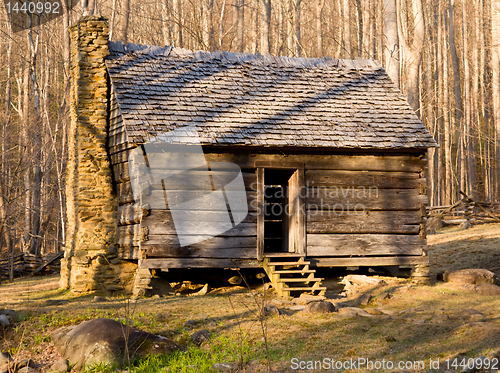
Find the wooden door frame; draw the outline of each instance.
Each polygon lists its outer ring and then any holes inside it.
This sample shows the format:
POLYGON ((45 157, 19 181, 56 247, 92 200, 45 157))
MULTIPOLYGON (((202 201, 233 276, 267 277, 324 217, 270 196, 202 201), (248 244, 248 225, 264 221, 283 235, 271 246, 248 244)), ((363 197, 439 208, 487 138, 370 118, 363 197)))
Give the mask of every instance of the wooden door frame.
POLYGON ((297 255, 306 255, 306 228, 305 205, 305 197, 301 190, 305 185, 305 164, 301 162, 267 161, 255 161, 257 180, 257 260, 261 261, 264 257, 264 227, 265 213, 264 209, 265 199, 264 191, 265 181, 265 169, 297 170, 298 174, 297 186, 299 199, 298 210, 298 226, 297 249, 297 255))

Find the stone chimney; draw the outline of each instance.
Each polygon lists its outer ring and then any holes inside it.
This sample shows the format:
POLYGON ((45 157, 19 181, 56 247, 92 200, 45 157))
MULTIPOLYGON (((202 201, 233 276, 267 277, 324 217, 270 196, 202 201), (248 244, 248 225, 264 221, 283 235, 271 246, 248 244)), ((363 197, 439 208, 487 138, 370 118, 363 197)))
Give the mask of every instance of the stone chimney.
POLYGON ((136 269, 135 265, 118 260, 116 256, 117 208, 118 204, 112 182, 112 169, 107 149, 109 90, 105 60, 108 55, 108 27, 106 19, 99 16, 86 16, 70 28, 71 44, 71 89, 70 110, 71 124, 68 138, 69 144, 69 152, 66 187, 68 228, 64 259, 61 264, 61 287, 77 293, 92 291, 125 291, 127 286, 123 284, 123 269, 129 265, 134 266, 124 272, 130 272, 130 287, 136 269))

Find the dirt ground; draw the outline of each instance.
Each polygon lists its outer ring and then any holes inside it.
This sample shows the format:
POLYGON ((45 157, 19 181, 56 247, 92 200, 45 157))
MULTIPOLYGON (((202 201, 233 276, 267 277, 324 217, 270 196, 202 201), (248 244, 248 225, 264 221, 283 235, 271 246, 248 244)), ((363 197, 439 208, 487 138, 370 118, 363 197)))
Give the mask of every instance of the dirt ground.
MULTIPOLYGON (((363 358, 374 361, 390 360, 396 362, 425 362, 425 369, 407 366, 409 372, 428 372, 431 360, 440 362, 441 371, 447 370, 445 364, 458 357, 492 356, 500 350, 500 297, 479 295, 462 285, 438 282, 430 286, 418 285, 408 279, 377 276, 385 282, 372 288, 359 287, 344 297, 339 294, 342 289, 336 276, 324 282, 331 285, 327 294, 338 307, 359 306, 359 298, 369 291, 373 297, 369 305, 360 307, 371 312, 375 309, 381 311, 383 315, 371 317, 345 317, 341 314, 313 315, 282 306, 283 316, 266 319, 266 333, 273 371, 279 372, 302 372, 329 371, 317 369, 309 370, 294 369, 293 361, 314 361, 330 358, 341 361, 353 358, 363 358)), ((183 346, 189 346, 190 331, 183 326, 187 319, 196 321, 196 329, 207 328, 215 335, 233 338, 241 333, 253 351, 248 356, 243 372, 265 371, 266 363, 261 326, 257 317, 257 303, 268 302, 273 293, 264 293, 262 285, 251 291, 242 287, 211 288, 209 295, 200 297, 180 296, 141 299, 132 304, 131 318, 136 327, 171 338, 183 346)), ((0 349, 20 357, 30 357, 44 370, 59 356, 48 336, 57 327, 73 324, 96 317, 124 318, 127 301, 123 298, 115 298, 106 302, 92 303, 92 295, 76 297, 68 292, 58 290, 58 278, 54 276, 17 280, 11 284, 0 284, 0 308, 13 309, 27 316, 14 325, 0 330, 0 349)), ((492 224, 461 231, 451 227, 428 237, 431 273, 435 275, 446 270, 470 268, 485 268, 500 275, 500 224, 492 224)), ((369 369, 351 370, 344 371, 373 371, 369 369)))

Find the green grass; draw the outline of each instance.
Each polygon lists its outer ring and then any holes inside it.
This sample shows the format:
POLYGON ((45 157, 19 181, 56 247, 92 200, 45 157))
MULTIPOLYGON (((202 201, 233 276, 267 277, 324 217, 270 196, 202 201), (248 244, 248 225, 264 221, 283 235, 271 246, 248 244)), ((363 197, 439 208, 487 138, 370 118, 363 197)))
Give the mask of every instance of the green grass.
MULTIPOLYGON (((248 336, 243 336, 243 342, 239 336, 232 337, 224 335, 220 335, 213 338, 207 343, 200 347, 192 345, 185 351, 177 351, 171 354, 167 354, 151 356, 144 358, 134 358, 128 370, 132 373, 157 373, 164 372, 189 373, 198 371, 203 372, 214 372, 213 365, 222 362, 229 363, 244 364, 253 359, 263 358, 264 354, 262 343, 258 343, 251 346, 248 340, 248 336)), ((106 373, 114 372, 117 367, 107 366, 102 364, 85 369, 85 373, 106 373)))

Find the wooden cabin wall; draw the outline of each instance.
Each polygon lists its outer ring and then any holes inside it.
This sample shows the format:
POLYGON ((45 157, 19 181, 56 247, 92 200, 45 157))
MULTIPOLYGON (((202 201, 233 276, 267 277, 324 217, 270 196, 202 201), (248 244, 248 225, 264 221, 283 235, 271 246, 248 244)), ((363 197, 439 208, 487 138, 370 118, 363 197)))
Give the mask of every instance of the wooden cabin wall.
POLYGON ((108 143, 113 171, 113 176, 115 184, 115 190, 118 196, 118 216, 117 218, 118 228, 117 236, 118 258, 123 259, 139 259, 139 242, 141 235, 140 222, 143 214, 147 213, 140 205, 135 203, 131 187, 128 163, 128 157, 130 153, 136 146, 128 143, 122 117, 116 101, 115 95, 111 93, 108 143))
MULTIPOLYGON (((254 169, 243 169, 242 173, 247 193, 247 200, 249 208, 249 213, 245 219, 235 227, 215 237, 210 236, 211 229, 222 219, 228 219, 228 210, 212 211, 212 206, 199 206, 210 211, 210 218, 208 222, 205 214, 197 221, 197 217, 194 213, 192 222, 193 230, 193 236, 198 236, 201 242, 188 246, 181 247, 177 236, 173 220, 161 185, 153 185, 149 193, 143 196, 143 203, 163 200, 168 209, 151 209, 149 215, 143 217, 142 226, 148 233, 148 238, 141 243, 141 249, 145 250, 148 257, 176 258, 180 257, 187 258, 249 259, 255 258, 257 241, 256 218, 256 191, 251 189, 255 187, 256 177, 254 169)), ((206 190, 201 191, 194 182, 189 193, 206 193, 206 190)))
POLYGON ((378 158, 366 158, 367 163, 360 156, 358 169, 353 168, 327 166, 308 170, 306 165, 305 182, 307 187, 306 212, 307 255, 313 257, 335 256, 340 257, 367 256, 402 256, 411 255, 420 256, 424 254, 426 249, 425 230, 425 207, 427 203, 426 184, 424 177, 425 161, 410 163, 401 162, 401 168, 383 167, 389 163, 394 163, 399 157, 386 156, 378 158))

